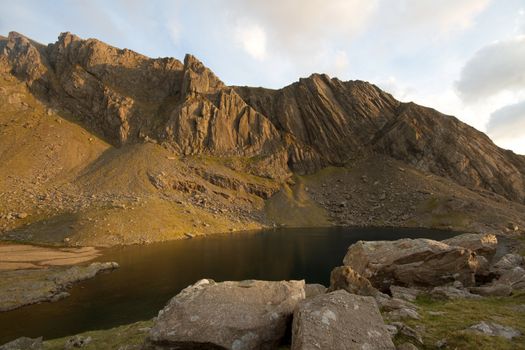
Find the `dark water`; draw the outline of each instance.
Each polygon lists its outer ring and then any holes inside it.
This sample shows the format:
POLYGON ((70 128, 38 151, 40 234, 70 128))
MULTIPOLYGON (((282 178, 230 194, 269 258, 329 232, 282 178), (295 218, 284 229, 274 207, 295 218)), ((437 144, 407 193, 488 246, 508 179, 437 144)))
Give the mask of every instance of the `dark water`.
POLYGON ((108 249, 101 260, 118 262, 121 268, 111 273, 100 275, 94 279, 80 283, 71 290, 71 297, 55 303, 43 303, 0 314, 0 344, 22 336, 55 338, 90 330, 103 329, 154 317, 167 301, 185 287, 202 278, 211 278, 217 281, 252 279, 279 280, 288 279, 305 279, 307 283, 320 283, 328 285, 330 272, 333 267, 341 265, 348 246, 359 240, 387 240, 424 237, 441 240, 453 236, 454 232, 423 229, 347 228, 309 228, 305 229, 281 229, 250 233, 234 234, 142 246, 134 246, 108 249))

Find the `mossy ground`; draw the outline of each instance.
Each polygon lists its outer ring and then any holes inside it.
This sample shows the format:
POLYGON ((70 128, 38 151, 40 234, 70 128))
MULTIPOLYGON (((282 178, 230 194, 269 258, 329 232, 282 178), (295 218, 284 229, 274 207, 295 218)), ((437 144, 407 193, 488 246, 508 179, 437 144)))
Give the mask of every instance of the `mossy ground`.
MULTIPOLYGON (((147 332, 154 322, 149 320, 147 321, 143 321, 106 330, 102 330, 90 331, 78 334, 84 338, 91 337, 91 342, 82 348, 85 350, 98 350, 102 349, 107 350, 117 350, 124 346, 130 346, 142 344, 146 338, 147 332)), ((45 350, 60 350, 64 349, 64 345, 71 336, 45 341, 44 346, 45 350)))
MULTIPOLYGON (((490 297, 479 299, 462 299, 446 301, 432 299, 427 296, 421 296, 415 302, 420 308, 421 320, 414 320, 406 321, 407 325, 413 328, 424 327, 423 336, 425 346, 419 347, 423 349, 436 349, 436 342, 446 338, 447 349, 473 349, 477 350, 486 349, 525 349, 525 314, 523 310, 525 303, 525 293, 521 292, 508 297, 490 297), (464 330, 482 321, 490 321, 519 330, 523 335, 510 341, 501 337, 484 335, 464 330), (436 315, 435 312, 444 313, 443 315, 436 315)), ((398 336, 395 341, 400 344, 410 339, 398 336)))

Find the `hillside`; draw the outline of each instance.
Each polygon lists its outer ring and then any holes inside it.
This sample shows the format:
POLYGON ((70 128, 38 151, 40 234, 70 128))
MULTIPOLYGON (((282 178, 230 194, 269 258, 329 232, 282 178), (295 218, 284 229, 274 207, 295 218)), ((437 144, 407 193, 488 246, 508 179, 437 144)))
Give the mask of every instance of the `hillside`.
POLYGON ((497 147, 487 136, 453 117, 413 103, 403 103, 368 82, 358 81, 344 82, 318 73, 278 90, 225 85, 215 74, 190 54, 181 62, 173 58, 152 59, 126 49, 117 49, 94 39, 85 40, 65 32, 53 44, 43 45, 12 31, 7 38, 0 37, 0 227, 2 239, 56 244, 105 245, 146 242, 281 225, 305 226, 352 225, 447 227, 459 230, 485 231, 525 225, 525 157, 497 147))

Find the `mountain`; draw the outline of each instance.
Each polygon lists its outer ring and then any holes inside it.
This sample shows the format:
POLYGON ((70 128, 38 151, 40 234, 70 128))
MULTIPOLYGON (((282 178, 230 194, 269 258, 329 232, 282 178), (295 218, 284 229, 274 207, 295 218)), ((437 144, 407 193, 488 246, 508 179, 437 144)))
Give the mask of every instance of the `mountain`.
POLYGON ((402 103, 369 82, 338 80, 318 73, 278 90, 226 85, 196 57, 187 54, 183 63, 173 58, 152 59, 126 49, 118 49, 94 39, 84 40, 68 32, 60 35, 57 42, 45 46, 12 31, 7 38, 0 37, 0 101, 4 107, 0 114, 0 193, 4 197, 0 206, 0 225, 5 239, 106 245, 159 240, 275 225, 378 225, 443 227, 481 231, 523 224, 525 197, 525 157, 497 147, 487 136, 453 117, 413 103, 402 103))

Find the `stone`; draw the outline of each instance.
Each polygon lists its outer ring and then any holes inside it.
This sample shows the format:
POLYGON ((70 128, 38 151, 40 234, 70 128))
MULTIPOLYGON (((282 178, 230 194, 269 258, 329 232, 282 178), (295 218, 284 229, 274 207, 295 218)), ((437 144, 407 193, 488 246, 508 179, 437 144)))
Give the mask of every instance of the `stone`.
POLYGON ((487 322, 483 321, 470 327, 466 330, 484 334, 490 336, 499 336, 504 338, 508 340, 512 340, 513 338, 521 336, 521 332, 511 327, 505 326, 492 322, 487 322))
POLYGON ((504 284, 500 284, 496 283, 491 285, 486 286, 474 287, 469 288, 469 291, 474 294, 477 294, 483 296, 495 296, 500 297, 507 296, 511 295, 512 291, 512 287, 510 285, 504 284))
POLYGON ((415 304, 414 304, 408 301, 402 299, 394 298, 386 298, 383 296, 379 296, 381 297, 376 296, 376 300, 382 311, 391 311, 403 309, 411 309, 417 312, 418 308, 415 304))
POLYGON ((441 339, 437 341, 436 340, 435 346, 438 348, 444 348, 446 347, 448 343, 447 339, 441 339))
POLYGON ((305 298, 305 281, 282 281, 276 282, 252 280, 237 282, 230 281, 217 283, 208 279, 203 279, 183 290, 162 309, 149 333, 148 342, 157 349, 167 348, 190 349, 206 346, 238 350, 253 349, 274 349, 284 336, 294 310, 298 303, 305 298))
POLYGON ((398 329, 398 333, 407 337, 413 339, 419 344, 423 345, 423 338, 420 332, 417 330, 408 326, 402 322, 394 322, 390 324, 394 325, 398 329))
POLYGON ((0 346, 0 350, 40 350, 44 349, 43 346, 43 341, 42 337, 38 338, 22 337, 0 346))
POLYGON ((521 255, 517 254, 515 254, 509 253, 511 254, 507 254, 502 257, 492 266, 491 270, 496 273, 501 274, 505 272, 506 271, 511 270, 522 265, 524 261, 524 259, 521 255))
POLYGON ((377 294, 378 290, 374 288, 371 284, 369 280, 363 277, 349 266, 341 266, 333 269, 330 276, 330 284, 329 291, 333 291, 343 289, 350 293, 360 295, 369 296, 373 296, 377 294))
POLYGON ((503 284, 507 284, 511 286, 513 290, 525 290, 525 269, 520 267, 516 267, 511 270, 509 270, 502 274, 500 278, 493 283, 503 284))
POLYGON ((407 288, 399 286, 390 286, 390 290, 393 298, 402 299, 409 301, 415 301, 417 297, 421 292, 420 290, 413 288, 407 288))
POLYGON ((318 295, 326 293, 327 289, 324 285, 318 284, 306 284, 305 287, 305 292, 306 298, 309 298, 314 297, 318 295))
POLYGON ((363 277, 367 278, 373 286, 382 291, 387 291, 391 285, 412 286, 439 286, 455 280, 462 282, 466 286, 474 285, 474 275, 479 265, 475 253, 465 248, 454 246, 450 246, 444 243, 427 239, 402 239, 394 241, 360 241, 350 246, 343 261, 345 266, 349 266, 363 277))
POLYGON ((17 213, 16 216, 18 219, 23 219, 28 217, 28 214, 25 212, 20 212, 22 213, 17 213))
POLYGON ((292 350, 323 349, 339 350, 366 349, 395 349, 387 328, 383 321, 376 303, 372 297, 362 296, 351 294, 343 290, 340 290, 317 296, 300 303, 294 313, 292 329, 292 350))
POLYGON ((478 255, 482 256, 489 260, 493 257, 496 252, 497 247, 498 243, 497 237, 493 234, 486 234, 466 233, 442 241, 442 242, 451 246, 457 246, 469 249, 474 252, 478 255))
POLYGON ((456 288, 452 286, 440 286, 432 289, 430 294, 433 298, 440 299, 450 300, 467 298, 472 299, 482 298, 480 295, 470 293, 468 290, 456 288))
POLYGON ((86 337, 78 335, 68 339, 66 342, 63 348, 67 350, 78 348, 81 348, 91 343, 92 339, 91 337, 86 337))
POLYGON ((400 320, 408 318, 418 320, 422 319, 421 318, 419 314, 416 310, 409 308, 400 308, 402 309, 397 309, 386 313, 385 316, 390 320, 397 321, 395 320, 400 320))
POLYGON ((418 349, 414 344, 406 342, 402 344, 397 347, 397 350, 418 350, 418 349))

